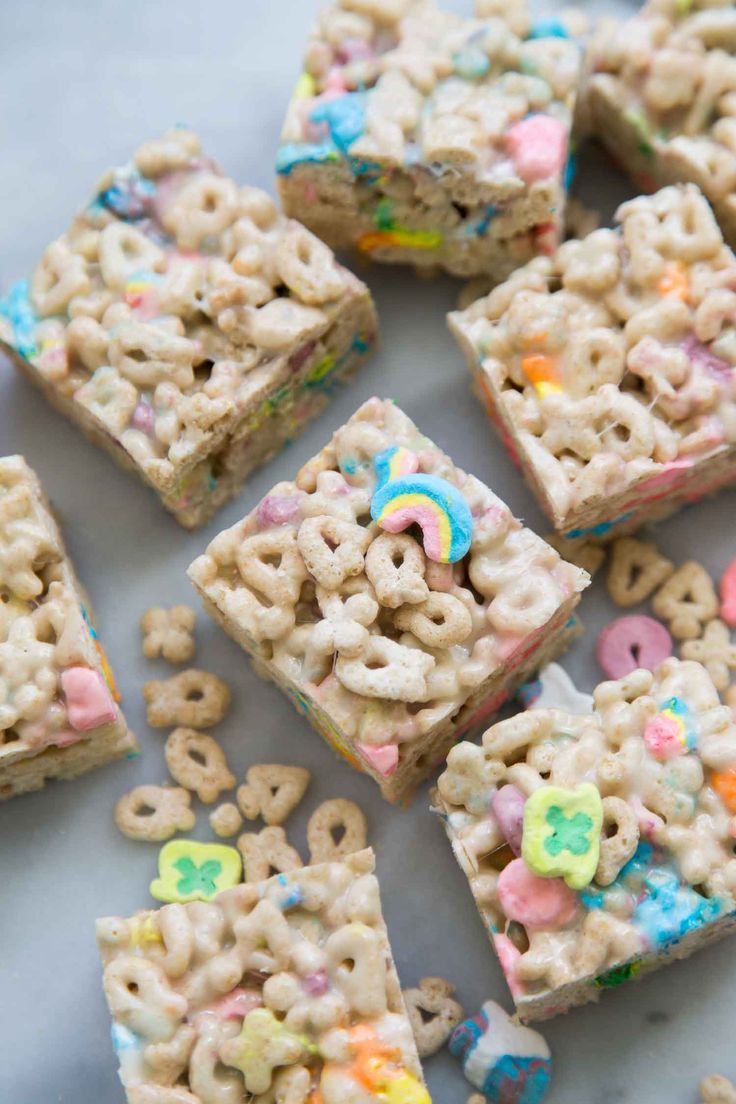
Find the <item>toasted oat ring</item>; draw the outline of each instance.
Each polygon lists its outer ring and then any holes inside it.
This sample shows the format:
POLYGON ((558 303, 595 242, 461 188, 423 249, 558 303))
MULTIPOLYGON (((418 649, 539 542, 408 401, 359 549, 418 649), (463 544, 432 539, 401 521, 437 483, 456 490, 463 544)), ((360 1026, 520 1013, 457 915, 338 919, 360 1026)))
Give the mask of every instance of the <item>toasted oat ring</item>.
POLYGON ((203 803, 211 803, 217 800, 221 792, 233 788, 237 780, 230 771, 223 751, 217 741, 207 734, 189 728, 179 727, 168 736, 165 747, 165 759, 171 775, 178 784, 189 790, 193 790, 203 803))

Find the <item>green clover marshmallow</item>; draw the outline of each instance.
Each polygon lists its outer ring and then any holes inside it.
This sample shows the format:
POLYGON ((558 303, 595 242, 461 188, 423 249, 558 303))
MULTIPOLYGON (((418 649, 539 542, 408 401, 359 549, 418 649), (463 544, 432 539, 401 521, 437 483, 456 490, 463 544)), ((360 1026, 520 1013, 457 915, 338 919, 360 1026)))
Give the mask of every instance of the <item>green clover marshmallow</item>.
POLYGON ((207 844, 185 839, 169 841, 160 850, 158 864, 159 876, 150 883, 150 893, 157 900, 169 903, 175 902, 184 903, 195 900, 208 901, 222 891, 241 883, 242 863, 240 854, 234 847, 218 844, 207 844))
POLYGON ((603 817, 602 799, 596 787, 590 783, 584 783, 573 790, 551 785, 541 787, 527 798, 524 809, 522 845, 522 856, 528 867, 536 874, 543 877, 562 877, 570 888, 580 891, 592 881, 599 861, 600 839, 603 817))

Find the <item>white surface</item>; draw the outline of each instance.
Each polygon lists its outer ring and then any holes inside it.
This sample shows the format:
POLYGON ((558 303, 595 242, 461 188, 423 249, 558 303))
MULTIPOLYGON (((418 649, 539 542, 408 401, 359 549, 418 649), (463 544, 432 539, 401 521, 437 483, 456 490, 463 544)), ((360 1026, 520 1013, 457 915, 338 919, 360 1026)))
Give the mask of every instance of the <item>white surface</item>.
MULTIPOLYGON (((111 824, 112 802, 138 782, 164 780, 163 733, 145 727, 141 683, 171 670, 142 659, 137 621, 147 606, 196 601, 183 571, 214 534, 243 515, 276 481, 289 477, 368 396, 392 396, 463 467, 485 480, 527 521, 544 533, 544 522, 470 393, 466 371, 445 327, 443 313, 454 304, 456 284, 419 282, 406 272, 374 267, 365 274, 376 296, 382 324, 382 349, 304 436, 252 480, 243 493, 202 532, 188 535, 163 512, 149 492, 88 443, 0 360, 0 454, 22 451, 41 477, 63 519, 68 546, 97 610, 101 633, 123 692, 126 715, 141 739, 143 756, 0 806, 0 1096, 1 1104, 119 1104, 123 1099, 110 1042, 93 931, 94 917, 147 906, 158 847, 125 840, 111 824)), ((176 5, 159 0, 42 0, 16 5, 0 3, 0 41, 4 49, 0 122, 0 209, 3 213, 0 287, 28 272, 49 240, 63 230, 103 169, 125 159, 138 142, 180 119, 200 129, 207 148, 238 179, 272 188, 272 166, 282 116, 317 0, 188 0, 176 5)), ((287 828, 300 847, 308 814, 326 796, 356 798, 368 812, 386 913, 403 985, 414 985, 422 974, 440 974, 453 981, 469 1014, 491 996, 509 1008, 509 998, 466 884, 422 791, 408 814, 385 805, 370 782, 336 759, 275 688, 258 680, 238 647, 201 614, 198 624, 198 663, 226 677, 234 690, 234 707, 217 732, 239 777, 250 763, 273 759, 304 764, 314 771, 313 787, 287 828)), ((644 981, 604 994, 601 1006, 584 1008, 543 1028, 556 1062, 550 1104, 691 1104, 699 1077, 715 1069, 734 1076, 732 1021, 734 942, 725 942, 644 981)), ((656 530, 661 546, 678 561, 694 555, 716 572, 734 555, 734 492, 691 508, 656 530)), ((599 678, 593 653, 594 634, 614 613, 599 579, 581 604, 588 631, 565 662, 581 689, 590 689, 599 678)), ((425 1065, 435 1104, 463 1104, 470 1091, 453 1058, 443 1053, 425 1065)), ((610 208, 627 186, 596 153, 584 189, 591 202, 610 208)), ((199 805, 198 837, 210 839, 206 810, 199 805)), ((451 5, 469 12, 470 1, 451 5)))

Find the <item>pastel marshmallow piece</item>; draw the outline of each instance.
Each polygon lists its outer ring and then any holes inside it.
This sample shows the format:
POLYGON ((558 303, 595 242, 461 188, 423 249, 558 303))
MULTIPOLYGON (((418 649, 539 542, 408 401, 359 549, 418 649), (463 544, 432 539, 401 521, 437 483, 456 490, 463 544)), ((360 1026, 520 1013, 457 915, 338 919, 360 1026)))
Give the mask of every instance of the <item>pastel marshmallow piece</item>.
POLYGON ((720 595, 721 599, 720 612, 721 619, 731 628, 736 628, 736 557, 729 563, 720 580, 720 595))
POLYGON ((497 894, 506 918, 516 921, 533 930, 551 930, 562 927, 573 918, 579 899, 561 878, 542 877, 535 875, 521 858, 516 858, 500 872, 497 885, 497 894))
POLYGON ((534 114, 520 121, 510 128, 506 136, 507 150, 513 161, 515 170, 520 177, 528 183, 554 177, 560 173, 565 162, 567 150, 567 132, 565 126, 558 120, 546 114, 534 114))
POLYGON ((601 668, 610 679, 621 679, 638 668, 653 670, 665 659, 673 654, 672 638, 666 628, 659 622, 645 615, 632 615, 618 618, 600 632, 596 645, 596 655, 601 668))
POLYGON ((117 712, 113 699, 102 675, 93 669, 81 666, 68 668, 61 673, 61 686, 66 702, 68 719, 71 726, 76 732, 85 732, 116 720, 117 712))
POLYGON ((358 750, 362 758, 383 777, 390 777, 395 771, 398 764, 399 755, 398 748, 394 743, 382 746, 375 746, 360 744, 358 750))
POLYGON ((494 792, 491 798, 491 809, 509 846, 517 856, 521 854, 525 797, 519 789, 511 784, 507 784, 494 792))
POLYGON ((679 734, 679 729, 673 719, 660 713, 646 723, 644 735, 644 742, 650 754, 659 761, 665 761, 683 754, 684 750, 679 734))

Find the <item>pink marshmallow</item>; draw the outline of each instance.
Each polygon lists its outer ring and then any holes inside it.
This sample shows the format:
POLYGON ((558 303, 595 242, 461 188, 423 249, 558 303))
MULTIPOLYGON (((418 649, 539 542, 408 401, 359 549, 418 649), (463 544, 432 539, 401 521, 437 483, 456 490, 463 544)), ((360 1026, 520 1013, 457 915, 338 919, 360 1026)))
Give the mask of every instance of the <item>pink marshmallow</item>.
POLYGON ((517 921, 532 930, 552 930, 562 927, 571 920, 576 910, 578 901, 577 896, 561 878, 541 878, 530 870, 522 858, 516 858, 500 872, 497 884, 497 894, 504 913, 508 919, 517 921))
POLYGON ((358 750, 362 758, 383 777, 390 777, 395 771, 398 764, 399 753, 396 744, 389 744, 382 746, 375 746, 359 744, 358 750))
POLYGON ((599 664, 607 676, 612 679, 620 679, 638 668, 653 670, 665 659, 673 654, 672 638, 666 628, 660 623, 645 615, 632 615, 618 618, 602 630, 597 639, 596 654, 599 664))
POLYGON ((500 829, 510 847, 518 857, 521 853, 524 810, 526 799, 523 793, 514 785, 508 784, 495 791, 491 799, 491 807, 500 829))
POLYGON ((516 970, 518 962, 521 957, 521 953, 508 936, 502 933, 496 933, 492 936, 495 950, 512 996, 516 999, 524 995, 524 986, 516 979, 516 970))
POLYGON ((684 753, 685 749, 680 738, 680 729, 673 718, 659 714, 646 723, 644 735, 644 742, 650 754, 659 761, 666 761, 684 753))
POLYGON ((729 563, 720 580, 720 595, 721 599, 720 612, 721 619, 731 628, 736 628, 736 558, 729 563))
POLYGON ((78 732, 85 732, 107 723, 115 721, 117 712, 113 699, 102 675, 89 667, 69 667, 61 673, 61 685, 66 701, 68 720, 73 729, 78 732))
POLYGON ((564 165, 567 152, 567 130, 560 121, 551 116, 543 114, 533 114, 510 127, 506 137, 507 149, 513 160, 516 173, 524 180, 529 183, 539 180, 554 177, 560 173, 564 165))

